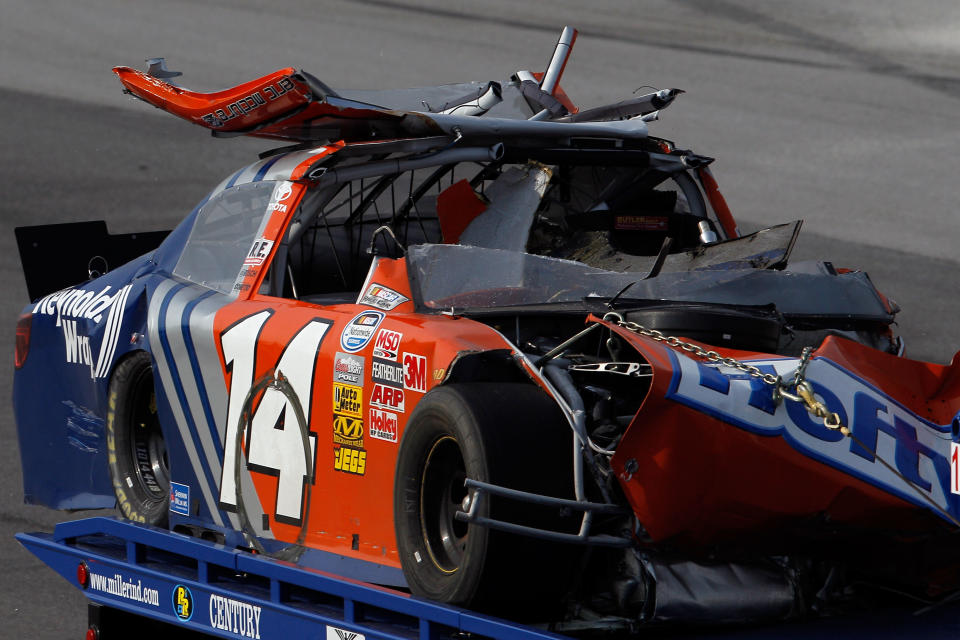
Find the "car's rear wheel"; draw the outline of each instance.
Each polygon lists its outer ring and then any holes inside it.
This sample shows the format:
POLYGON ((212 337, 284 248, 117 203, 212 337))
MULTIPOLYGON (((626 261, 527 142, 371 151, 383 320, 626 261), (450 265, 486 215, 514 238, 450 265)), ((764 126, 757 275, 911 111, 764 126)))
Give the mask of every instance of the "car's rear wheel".
POLYGON ((146 352, 138 351, 123 360, 115 369, 109 386, 107 420, 106 425, 109 468, 118 506, 123 516, 131 520, 165 527, 168 517, 170 483, 169 462, 162 431, 157 414, 151 360, 146 352))
MULTIPOLYGON (((456 511, 469 508, 463 479, 468 478, 520 490, 568 498, 572 497, 571 467, 572 445, 571 433, 554 401, 541 390, 528 384, 451 384, 430 391, 414 410, 401 441, 397 463, 394 513, 399 553, 410 591, 424 597, 501 614, 534 618, 549 615, 549 608, 558 604, 575 569, 576 550, 530 537, 510 534, 455 519, 456 511)), ((485 495, 478 506, 478 515, 534 527, 575 531, 579 521, 556 510, 485 495)))

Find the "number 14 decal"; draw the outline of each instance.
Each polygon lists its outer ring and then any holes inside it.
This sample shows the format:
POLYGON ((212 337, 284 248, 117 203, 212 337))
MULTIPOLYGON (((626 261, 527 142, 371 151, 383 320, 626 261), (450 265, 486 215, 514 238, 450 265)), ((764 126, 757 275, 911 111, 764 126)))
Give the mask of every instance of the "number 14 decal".
POLYGON ((254 380, 259 336, 272 311, 266 310, 238 321, 221 334, 221 345, 227 370, 231 372, 223 464, 219 501, 221 508, 236 511, 238 506, 241 450, 241 438, 246 437, 247 469, 278 477, 274 517, 279 522, 299 526, 304 520, 304 493, 314 481, 316 464, 316 433, 309 431, 313 380, 320 346, 332 322, 323 319, 313 318, 297 332, 284 349, 272 370, 258 380, 254 380), (261 388, 263 396, 256 402, 261 388))

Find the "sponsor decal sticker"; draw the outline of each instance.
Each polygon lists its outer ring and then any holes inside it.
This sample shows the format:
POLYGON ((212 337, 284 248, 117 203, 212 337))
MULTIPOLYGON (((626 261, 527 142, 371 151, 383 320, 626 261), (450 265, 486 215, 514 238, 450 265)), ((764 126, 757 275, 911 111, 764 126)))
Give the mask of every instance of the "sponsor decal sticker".
POLYGON ((396 360, 398 355, 398 351, 402 337, 402 333, 386 329, 381 329, 378 334, 375 342, 373 355, 380 358, 392 360, 396 360))
POLYGON ((214 629, 230 632, 239 637, 251 638, 256 640, 260 639, 260 629, 261 607, 216 594, 211 594, 209 602, 209 613, 210 625, 214 629))
POLYGON ((361 356, 337 351, 335 355, 334 362, 334 381, 355 385, 362 385, 365 365, 365 359, 361 356))
POLYGON ((397 411, 403 414, 405 397, 403 389, 381 384, 375 384, 370 399, 370 405, 381 409, 397 411))
POLYGON ((362 419, 348 416, 334 414, 333 419, 333 440, 335 444, 363 448, 363 443, 364 426, 362 419))
POLYGON ((374 358, 372 363, 371 378, 372 381, 398 387, 403 387, 404 371, 403 367, 398 363, 393 361, 374 358))
POLYGON ((643 231, 664 231, 669 229, 669 221, 667 217, 655 216, 641 216, 621 215, 615 217, 614 228, 618 230, 643 231))
POLYGON ((194 599, 190 590, 187 586, 178 584, 174 588, 172 594, 172 603, 174 612, 181 621, 188 621, 192 618, 194 606, 194 599))
POLYGON ((328 625, 326 628, 326 640, 365 640, 365 635, 355 632, 349 631, 328 625))
POLYGON ((397 442, 398 422, 398 416, 394 413, 371 408, 369 411, 369 435, 373 438, 390 442, 397 442))
POLYGON ((358 475, 365 475, 366 454, 365 450, 343 445, 334 445, 334 452, 335 456, 334 467, 335 470, 358 475))
MULTIPOLYGON (((275 241, 261 237, 254 240, 248 253, 244 261, 244 266, 257 266, 262 265, 265 260, 269 255, 275 241)), ((245 270, 243 275, 250 275, 249 271, 245 270)))
MULTIPOLYGON (((289 77, 284 77, 236 101, 201 116, 202 120, 211 127, 219 128, 232 119, 243 116, 260 108, 270 102, 295 89, 295 86, 289 77)), ((156 85, 155 79, 151 76, 146 76, 145 79, 156 85)), ((163 83, 160 83, 165 90, 169 92, 169 87, 163 83)), ((137 74, 143 76, 146 74, 137 74)))
POLYGON ((364 311, 353 318, 342 331, 340 344, 343 350, 350 353, 354 353, 364 348, 372 339, 377 328, 384 317, 383 311, 364 311))
POLYGON ((960 494, 960 444, 951 441, 950 467, 951 471, 951 486, 950 484, 951 493, 956 494, 960 494))
POLYGON ((347 415, 358 418, 362 418, 363 391, 362 387, 342 384, 338 383, 334 383, 333 394, 333 407, 335 413, 347 415))
POLYGON ((79 364, 90 368, 92 378, 106 378, 115 354, 123 321, 124 307, 132 285, 127 285, 112 293, 112 287, 108 285, 98 292, 80 288, 69 288, 46 296, 37 302, 32 311, 35 315, 56 316, 55 326, 62 328, 65 348, 65 359, 68 364, 79 364), (97 357, 93 356, 89 335, 84 332, 90 328, 90 322, 98 324, 105 322, 102 333, 102 338, 97 357))
POLYGON ((419 392, 426 392, 426 378, 427 366, 425 357, 417 354, 403 352, 403 385, 406 389, 419 392))
POLYGON ((110 577, 91 572, 89 577, 91 589, 136 602, 156 607, 160 607, 160 600, 159 591, 155 589, 144 587, 139 579, 135 581, 117 573, 110 577))
POLYGON ((188 485, 172 482, 170 484, 170 504, 169 508, 170 512, 185 516, 189 516, 190 494, 190 489, 188 485))
POLYGON ((359 299, 358 304, 362 304, 371 306, 388 311, 409 300, 409 299, 398 292, 379 284, 374 283, 370 285, 365 293, 359 299))

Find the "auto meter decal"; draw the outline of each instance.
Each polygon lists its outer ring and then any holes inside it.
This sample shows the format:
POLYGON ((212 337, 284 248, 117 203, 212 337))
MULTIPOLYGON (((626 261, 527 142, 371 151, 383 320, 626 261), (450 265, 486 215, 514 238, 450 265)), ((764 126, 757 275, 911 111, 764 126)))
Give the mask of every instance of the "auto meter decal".
POLYGON ((370 285, 366 291, 358 301, 358 304, 369 305, 387 311, 391 310, 410 299, 397 292, 380 284, 375 283, 370 285))
POLYGON ((338 383, 334 383, 333 388, 333 407, 335 413, 344 414, 358 418, 362 417, 363 391, 362 387, 338 383))
POLYGON ((377 311, 364 311, 353 318, 342 331, 340 343, 343 350, 349 353, 354 353, 364 348, 372 339, 377 328, 385 316, 383 312, 377 311))

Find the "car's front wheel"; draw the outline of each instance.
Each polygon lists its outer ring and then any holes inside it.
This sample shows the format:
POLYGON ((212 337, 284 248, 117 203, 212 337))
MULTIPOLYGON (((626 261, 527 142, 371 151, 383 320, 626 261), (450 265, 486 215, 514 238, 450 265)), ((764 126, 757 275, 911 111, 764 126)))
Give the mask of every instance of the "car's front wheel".
POLYGON ((168 519, 170 483, 169 462, 162 431, 157 414, 151 359, 147 352, 139 351, 133 353, 117 365, 109 384, 106 428, 109 468, 119 510, 127 519, 165 527, 168 519))
MULTIPOLYGON (((562 596, 570 576, 576 571, 573 550, 531 537, 515 535, 458 520, 454 514, 470 508, 465 478, 521 490, 567 498, 571 497, 571 433, 554 401, 536 386, 521 384, 473 384, 444 385, 428 393, 412 414, 401 441, 398 455, 394 511, 398 548, 404 573, 411 591, 416 595, 505 615, 540 616, 562 596)), ((534 527, 575 530, 578 523, 556 510, 485 495, 477 507, 477 515, 534 527)))

